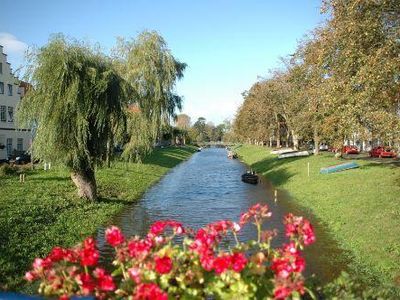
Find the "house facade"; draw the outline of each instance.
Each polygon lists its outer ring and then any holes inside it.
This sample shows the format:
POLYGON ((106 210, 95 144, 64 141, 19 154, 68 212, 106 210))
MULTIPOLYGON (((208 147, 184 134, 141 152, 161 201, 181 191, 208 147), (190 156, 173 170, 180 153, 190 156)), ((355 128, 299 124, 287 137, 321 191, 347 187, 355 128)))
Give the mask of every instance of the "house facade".
POLYGON ((20 88, 20 80, 13 75, 10 63, 7 62, 7 56, 3 51, 3 46, 0 45, 0 161, 7 159, 14 154, 23 152, 29 149, 31 142, 31 133, 29 129, 18 129, 16 123, 15 116, 18 104, 25 92, 26 86, 22 84, 20 88))

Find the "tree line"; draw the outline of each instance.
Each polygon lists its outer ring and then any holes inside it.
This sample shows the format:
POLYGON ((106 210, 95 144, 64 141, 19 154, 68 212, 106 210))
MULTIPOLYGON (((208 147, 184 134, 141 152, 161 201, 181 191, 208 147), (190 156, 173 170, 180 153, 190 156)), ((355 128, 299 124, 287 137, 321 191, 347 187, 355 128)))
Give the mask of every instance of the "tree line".
POLYGON ((128 160, 134 160, 146 154, 153 146, 164 124, 168 124, 176 115, 176 110, 182 107, 182 99, 175 91, 175 82, 182 78, 186 65, 174 58, 165 41, 157 32, 144 31, 133 39, 119 38, 110 55, 106 55, 97 47, 60 35, 52 36, 46 45, 38 49, 34 49, 28 56, 27 72, 25 78, 32 86, 20 103, 18 111, 18 120, 21 126, 36 127, 36 134, 32 145, 35 157, 45 161, 50 161, 63 164, 70 170, 71 178, 77 187, 79 196, 91 200, 97 200, 95 172, 96 166, 110 162, 116 145, 123 145, 122 157, 128 160))
POLYGON ((266 77, 254 83, 249 90, 243 93, 244 101, 238 111, 234 121, 233 128, 237 140, 255 143, 266 143, 272 146, 290 145, 297 149, 303 143, 312 142, 317 154, 321 142, 329 143, 333 147, 341 149, 346 140, 373 141, 392 145, 400 143, 400 124, 399 120, 400 106, 400 0, 323 0, 321 8, 322 13, 327 14, 327 20, 300 41, 294 53, 281 59, 281 65, 278 69, 270 71, 266 77))
POLYGON ((206 118, 200 116, 192 125, 191 119, 188 115, 184 114, 178 114, 176 120, 175 127, 179 135, 183 137, 185 143, 199 144, 209 142, 217 142, 226 141, 227 137, 228 137, 231 130, 231 122, 228 120, 224 120, 221 124, 215 125, 212 121, 207 122, 206 118))

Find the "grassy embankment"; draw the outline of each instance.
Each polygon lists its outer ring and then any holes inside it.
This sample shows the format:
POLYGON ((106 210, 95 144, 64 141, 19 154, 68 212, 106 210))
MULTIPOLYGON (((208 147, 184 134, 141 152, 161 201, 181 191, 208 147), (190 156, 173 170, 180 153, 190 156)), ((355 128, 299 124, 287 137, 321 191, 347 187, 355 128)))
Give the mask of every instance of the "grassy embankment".
POLYGON ((191 147, 157 149, 141 164, 133 164, 117 163, 111 168, 99 168, 96 173, 100 198, 97 203, 90 203, 77 199, 76 190, 65 169, 55 168, 49 171, 37 170, 27 172, 25 183, 19 183, 17 175, 0 177, 1 194, 0 203, 0 290, 10 289, 15 291, 24 287, 23 273, 30 267, 33 258, 47 254, 54 245, 71 246, 80 241, 83 237, 94 233, 98 226, 105 223, 124 206, 138 199, 144 191, 157 181, 169 170, 184 160, 190 157, 195 150, 191 147))
POLYGON ((245 145, 236 150, 242 159, 254 169, 268 178, 276 187, 287 190, 299 205, 310 211, 325 224, 343 248, 349 250, 352 255, 351 259, 354 263, 350 267, 354 275, 374 280, 379 280, 382 284, 400 285, 400 167, 392 164, 385 164, 367 159, 356 160, 362 166, 356 169, 325 175, 319 174, 320 168, 344 162, 334 158, 332 154, 325 153, 319 156, 278 160, 275 155, 270 154, 270 149, 255 146, 245 145), (307 176, 307 162, 310 162, 310 177, 307 176))

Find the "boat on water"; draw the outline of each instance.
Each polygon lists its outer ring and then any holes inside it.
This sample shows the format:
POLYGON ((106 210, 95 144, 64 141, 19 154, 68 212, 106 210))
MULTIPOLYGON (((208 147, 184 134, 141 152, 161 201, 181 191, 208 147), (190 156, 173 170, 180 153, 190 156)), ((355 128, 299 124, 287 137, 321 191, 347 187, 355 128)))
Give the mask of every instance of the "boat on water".
POLYGON ((230 159, 236 159, 237 158, 237 154, 236 153, 232 151, 228 151, 227 157, 230 159))
POLYGON ((242 175, 241 178, 243 182, 251 184, 257 184, 259 180, 259 177, 253 172, 249 172, 248 170, 248 172, 242 175))
POLYGON ((197 150, 197 152, 201 152, 202 151, 202 147, 199 147, 197 150))

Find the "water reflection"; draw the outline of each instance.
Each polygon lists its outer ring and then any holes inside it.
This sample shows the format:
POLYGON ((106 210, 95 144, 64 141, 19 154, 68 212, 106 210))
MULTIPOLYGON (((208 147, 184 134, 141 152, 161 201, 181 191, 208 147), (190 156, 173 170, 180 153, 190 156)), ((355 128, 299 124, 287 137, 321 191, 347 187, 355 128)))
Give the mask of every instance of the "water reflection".
MULTIPOLYGON (((211 148, 195 154, 187 161, 179 165, 146 193, 140 201, 126 208, 113 218, 109 223, 119 226, 126 236, 137 235, 145 236, 151 223, 157 220, 172 219, 182 222, 185 226, 196 229, 207 224, 221 219, 238 220, 241 212, 245 211, 252 205, 256 203, 268 204, 273 212, 271 220, 266 224, 267 228, 277 228, 281 234, 275 240, 275 244, 279 244, 284 241, 282 220, 284 215, 290 212, 304 215, 304 212, 294 205, 286 193, 278 191, 278 202, 274 202, 274 189, 269 182, 263 180, 262 184, 254 185, 243 183, 240 175, 246 171, 246 166, 238 161, 227 159, 225 150, 220 148, 211 148)), ((346 264, 343 254, 314 218, 308 214, 316 229, 317 237, 317 243, 308 249, 306 253, 306 258, 308 262, 307 273, 316 273, 324 282, 329 281, 337 276, 346 264)), ((103 258, 112 255, 113 249, 104 244, 104 228, 100 228, 98 232, 98 240, 101 252, 103 258)), ((249 226, 243 229, 241 237, 247 239, 256 237, 255 229, 249 226)))

